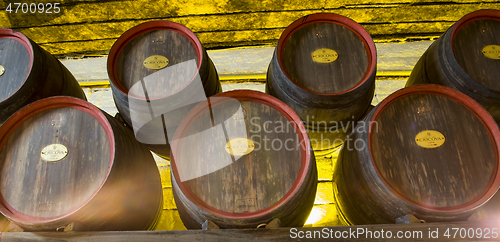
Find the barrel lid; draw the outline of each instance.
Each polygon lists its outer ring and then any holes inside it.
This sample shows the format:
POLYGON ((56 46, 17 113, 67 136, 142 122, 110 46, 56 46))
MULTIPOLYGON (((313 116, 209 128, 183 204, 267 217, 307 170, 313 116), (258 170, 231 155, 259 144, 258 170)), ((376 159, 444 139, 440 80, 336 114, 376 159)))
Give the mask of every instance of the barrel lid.
POLYGON ((88 102, 72 97, 52 97, 37 101, 18 111, 5 122, 0 128, 0 198, 2 202, 0 210, 5 216, 16 221, 39 223, 53 221, 68 216, 88 203, 98 192, 108 176, 114 154, 114 140, 111 127, 103 113, 97 108, 88 102))
POLYGON ((498 189, 500 182, 498 174, 499 166, 500 133, 494 120, 479 104, 466 95, 447 87, 436 85, 415 85, 395 92, 377 106, 370 121, 369 149, 375 169, 385 184, 404 200, 428 210, 443 212, 469 211, 486 202, 498 189))
POLYGON ((203 50, 200 42, 194 33, 186 27, 180 24, 163 20, 145 22, 127 31, 115 42, 110 51, 108 58, 108 73, 112 84, 120 91, 131 96, 143 99, 157 99, 175 94, 184 88, 195 79, 198 75, 203 55, 203 50))
POLYGON ((312 153, 307 133, 300 119, 293 110, 277 99, 267 94, 248 90, 239 90, 217 94, 193 108, 183 121, 176 132, 172 145, 171 161, 173 174, 183 194, 192 202, 206 211, 219 216, 232 219, 240 219, 261 216, 271 211, 289 200, 294 195, 304 182, 312 153))
POLYGON ((348 92, 358 87, 368 80, 376 67, 376 51, 375 46, 369 34, 361 25, 346 17, 331 13, 319 13, 306 16, 297 20, 287 27, 279 39, 277 50, 278 61, 285 74, 294 84, 303 89, 319 95, 336 95, 348 92))
POLYGON ((451 39, 451 43, 453 54, 457 62, 464 71, 472 78, 478 82, 494 90, 500 91, 500 84, 497 77, 500 76, 500 37, 500 11, 496 10, 490 10, 486 9, 473 12, 464 16, 453 26, 451 39))
POLYGON ((5 101, 18 91, 25 82, 31 71, 33 63, 33 52, 31 44, 28 38, 21 33, 11 29, 4 28, 0 28, 0 102, 5 101))

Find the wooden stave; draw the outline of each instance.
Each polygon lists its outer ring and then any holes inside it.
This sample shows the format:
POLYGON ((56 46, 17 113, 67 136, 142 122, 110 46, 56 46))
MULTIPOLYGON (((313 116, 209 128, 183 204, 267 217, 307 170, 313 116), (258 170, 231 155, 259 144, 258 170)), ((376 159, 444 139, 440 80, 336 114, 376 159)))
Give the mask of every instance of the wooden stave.
MULTIPOLYGON (((354 123, 360 120, 367 112, 370 106, 375 90, 376 58, 376 49, 372 39, 364 28, 349 18, 334 14, 327 14, 326 13, 309 15, 297 20, 288 27, 281 36, 270 63, 267 73, 266 87, 265 92, 276 97, 291 107, 301 118, 307 127, 311 139, 320 140, 326 138, 326 139, 336 141, 337 139, 344 140, 351 131, 354 123), (366 44, 370 62, 368 69, 364 77, 357 85, 350 89, 341 93, 327 94, 315 93, 299 86, 292 81, 283 71, 282 64, 279 59, 279 54, 278 50, 283 46, 288 33, 303 23, 318 21, 323 19, 332 20, 349 27, 359 35, 366 44), (327 125, 323 128, 314 127, 315 125, 308 122, 308 117, 315 117, 314 122, 326 122, 335 121, 343 124, 347 123, 346 133, 341 130, 335 133, 324 131, 332 126, 327 125)), ((328 149, 334 147, 338 147, 341 143, 336 142, 329 147, 322 144, 313 144, 313 149, 316 150, 328 149)))
POLYGON ((139 230, 152 229, 161 213, 163 197, 159 171, 153 158, 147 147, 137 142, 131 131, 119 121, 100 109, 85 101, 71 97, 59 96, 40 100, 28 105, 11 116, 0 129, 0 143, 2 147, 15 129, 17 123, 21 123, 33 115, 52 108, 63 107, 74 107, 89 110, 107 124, 105 128, 109 138, 112 134, 110 142, 112 165, 109 169, 105 181, 93 197, 74 211, 57 218, 43 219, 36 219, 32 220, 17 216, 0 204, 0 212, 12 222, 27 231, 53 231, 74 222, 79 225, 79 230, 86 231, 125 230, 139 230), (117 205, 128 200, 140 203, 140 207, 135 207, 135 210, 120 210, 117 205), (123 179, 132 177, 133 179, 123 179))
POLYGON ((453 89, 433 84, 422 84, 406 88, 395 93, 390 96, 375 108, 371 110, 363 120, 349 136, 349 141, 360 139, 370 144, 369 140, 370 132, 357 132, 358 128, 364 124, 365 130, 369 130, 369 122, 373 120, 381 105, 389 105, 391 101, 401 93, 422 92, 432 93, 433 89, 435 93, 441 94, 445 93, 449 98, 453 95, 466 102, 470 111, 477 111, 478 118, 482 119, 484 125, 490 129, 496 144, 497 168, 494 181, 480 200, 473 203, 451 211, 428 208, 414 204, 394 192, 381 177, 374 165, 370 148, 362 151, 347 151, 343 148, 340 152, 339 157, 334 169, 333 179, 334 185, 334 195, 339 213, 348 225, 377 224, 386 224, 395 223, 395 219, 410 213, 425 222, 444 222, 466 220, 478 209, 494 196, 499 186, 499 158, 500 140, 498 127, 493 119, 481 105, 469 97, 453 89))
MULTIPOLYGON (((234 228, 255 228, 260 225, 269 223, 273 218, 279 218, 281 222, 282 226, 293 227, 300 227, 304 225, 312 208, 315 198, 317 186, 317 173, 315 157, 309 144, 309 164, 302 184, 293 196, 279 206, 272 210, 264 213, 257 212, 257 215, 247 216, 237 216, 221 215, 214 211, 208 211, 203 209, 184 194, 177 181, 175 171, 175 160, 172 160, 171 178, 174 198, 182 221, 187 229, 200 229, 206 220, 211 220, 221 228, 233 229, 234 228)), ((242 97, 246 100, 252 100, 252 95, 264 96, 275 99, 274 102, 278 102, 285 107, 287 106, 271 96, 250 90, 239 90, 221 93, 214 97, 228 97, 235 98, 242 97)), ((176 137, 178 136, 181 130, 177 130, 176 137)), ((204 107, 201 102, 197 107, 204 107)), ((293 110, 288 111, 293 112, 293 110)))
MULTIPOLYGON (((129 106, 130 102, 138 103, 144 99, 128 96, 128 91, 121 84, 116 74, 115 64, 121 50, 128 42, 133 37, 150 30, 154 30, 164 28, 172 28, 183 32, 190 36, 198 49, 198 58, 201 62, 198 69, 205 93, 207 97, 220 93, 222 89, 215 66, 199 40, 194 33, 183 25, 168 21, 160 20, 158 21, 152 21, 141 24, 127 31, 115 42, 110 51, 107 63, 107 68, 110 79, 110 84, 113 95, 113 99, 118 110, 123 119, 129 128, 133 129, 129 106)), ((165 144, 146 144, 148 148, 161 157, 168 159, 170 158, 170 145, 167 139, 165 144)), ((169 116, 178 118, 171 121, 173 127, 181 121, 184 114, 197 104, 192 104, 169 112, 169 116)), ((194 89, 194 85, 188 85, 187 87, 174 95, 180 97, 191 96, 190 89, 194 89)), ((150 112, 140 112, 143 110, 150 110, 146 104, 145 106, 135 111, 145 115, 150 115, 150 112)), ((169 105, 169 101, 161 103, 161 99, 159 105, 169 105)), ((153 126, 153 132, 158 132, 153 126)), ((168 118, 164 121, 168 122, 168 118)))
POLYGON ((28 104, 41 99, 53 96, 71 96, 86 100, 85 94, 79 84, 69 70, 57 59, 34 42, 21 33, 14 30, 2 28, 0 31, 0 36, 8 36, 16 38, 24 44, 27 48, 31 48, 30 52, 32 60, 30 73, 29 74, 20 88, 6 100, 0 102, 0 123, 2 123, 15 112, 28 104), (60 89, 54 90, 54 87, 59 87, 60 89))
POLYGON ((500 91, 486 86, 480 83, 467 74, 458 63, 453 54, 452 47, 452 41, 455 34, 463 23, 479 18, 493 18, 500 21, 500 11, 496 10, 485 9, 476 11, 468 14, 463 17, 453 25, 427 49, 418 61, 412 71, 405 86, 409 86, 419 84, 437 84, 453 88, 471 97, 483 106, 494 118, 497 122, 500 122, 500 91))

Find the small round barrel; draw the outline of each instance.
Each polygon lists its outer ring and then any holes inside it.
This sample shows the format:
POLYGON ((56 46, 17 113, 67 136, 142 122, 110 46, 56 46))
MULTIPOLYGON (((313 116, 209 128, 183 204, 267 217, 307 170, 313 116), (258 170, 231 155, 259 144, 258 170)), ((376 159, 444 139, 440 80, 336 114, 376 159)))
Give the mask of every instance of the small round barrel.
POLYGON ((154 225, 162 207, 162 190, 159 172, 149 150, 135 140, 133 133, 117 120, 86 101, 71 97, 51 97, 34 102, 15 113, 0 128, 0 195, 1 201, 0 212, 14 223, 28 231, 54 230, 72 223, 77 224, 79 230, 142 230, 154 225))
POLYGON ((77 97, 86 100, 85 94, 72 74, 55 58, 21 33, 11 29, 0 28, 0 123, 2 123, 12 114, 24 106, 30 103, 43 98, 60 95, 77 97))
POLYGON ((268 69, 267 77, 266 92, 280 99, 292 108, 301 118, 305 123, 314 150, 324 150, 339 146, 352 129, 356 121, 360 120, 366 113, 374 96, 376 66, 376 48, 369 34, 361 25, 346 17, 329 13, 321 13, 307 16, 297 20, 285 29, 280 38, 268 69))
POLYGON ((465 220, 478 208, 494 195, 500 184, 499 168, 500 132, 494 120, 485 109, 471 98, 453 89, 438 85, 415 85, 398 91, 386 98, 359 123, 348 137, 340 153, 334 172, 334 186, 336 201, 343 218, 350 224, 361 224, 394 223, 397 218, 410 214, 422 220, 429 222, 465 220))
POLYGON ((117 108, 127 125, 133 129, 137 139, 148 146, 151 150, 163 157, 168 158, 170 154, 170 148, 168 141, 173 135, 177 126, 189 110, 197 103, 204 100, 208 97, 222 91, 218 76, 214 66, 195 34, 183 25, 168 21, 159 20, 143 23, 125 32, 115 43, 110 51, 107 67, 114 99, 117 108))
POLYGON ((444 85, 458 90, 471 97, 486 108, 498 123, 500 120, 500 84, 497 79, 500 74, 500 11, 496 10, 479 10, 466 15, 457 22, 445 32, 442 36, 431 45, 428 50, 424 53, 415 66, 407 82, 406 86, 417 84, 428 83, 444 85))
POLYGON ((311 211, 315 198, 317 182, 317 173, 315 160, 306 131, 300 119, 293 110, 277 99, 267 94, 248 90, 239 90, 218 94, 199 104, 188 114, 179 127, 172 144, 171 173, 174 198, 182 220, 187 229, 199 229, 206 220, 210 220, 221 228, 254 228, 268 223, 276 218, 280 219, 282 226, 303 226, 311 211))

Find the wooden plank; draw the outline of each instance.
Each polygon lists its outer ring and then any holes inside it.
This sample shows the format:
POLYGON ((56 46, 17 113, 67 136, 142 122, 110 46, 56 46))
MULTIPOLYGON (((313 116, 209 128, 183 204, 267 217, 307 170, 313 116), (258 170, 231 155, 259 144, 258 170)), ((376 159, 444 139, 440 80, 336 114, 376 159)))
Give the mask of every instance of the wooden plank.
MULTIPOLYGON (((210 2, 199 0, 195 0, 192 5, 187 1, 158 2, 155 5, 166 7, 168 8, 164 10, 171 10, 164 4, 167 3, 174 5, 173 9, 177 9, 177 13, 182 13, 187 12, 191 14, 199 13, 204 14, 203 9, 212 9, 217 10, 221 13, 228 13, 232 11, 240 11, 249 10, 253 11, 266 10, 287 10, 310 9, 320 9, 324 7, 334 7, 338 8, 365 5, 379 6, 384 5, 405 3, 403 4, 421 5, 425 4, 429 5, 438 5, 454 3, 478 3, 478 0, 388 0, 347 0, 331 1, 319 0, 306 3, 298 1, 294 2, 289 1, 277 0, 260 1, 258 2, 250 0, 240 1, 240 4, 234 1, 222 0, 217 0, 210 2), (198 9, 191 9, 189 8, 197 5, 198 9), (229 6, 233 8, 224 8, 229 6), (179 4, 180 3, 185 3, 185 5, 179 4)), ((134 1, 112 0, 63 0, 55 1, 41 0, 36 3, 60 2, 62 6, 73 7, 71 6, 98 4, 103 5, 109 3, 114 4, 118 3, 123 4, 133 4, 134 1)), ((4 10, 12 1, 0 1, 0 10, 4 10)), ((146 1, 138 0, 135 6, 141 8, 148 6, 146 1)), ((25 3, 31 3, 34 1, 24 0, 18 0, 14 2, 25 3)), ((498 2, 498 0, 482 0, 483 3, 492 2, 498 2)))
MULTIPOLYGON (((40 27, 47 26, 65 28, 74 24, 84 31, 87 29, 100 32, 110 32, 109 35, 119 35, 130 28, 140 23, 156 19, 165 19, 183 24, 195 32, 201 32, 281 28, 285 27, 295 20, 309 14, 321 12, 330 12, 346 16, 362 24, 389 23, 405 23, 425 21, 439 22, 444 21, 454 22, 466 14, 479 9, 500 9, 500 3, 483 3, 481 4, 453 4, 434 6, 436 5, 419 5, 415 6, 402 4, 379 7, 348 8, 338 9, 317 9, 294 11, 267 11, 224 14, 208 12, 200 15, 192 14, 188 16, 174 17, 167 13, 162 9, 158 10, 147 8, 142 11, 137 11, 122 13, 118 11, 109 11, 115 6, 93 6, 97 9, 81 9, 70 11, 58 18, 44 19, 44 14, 19 14, 15 15, 2 11, 0 17, 6 19, 6 14, 11 24, 3 27, 16 28, 28 35, 40 27), (112 27, 118 24, 123 27, 112 27), (444 12, 449 14, 442 14, 444 12), (86 27, 88 25, 93 27, 86 27)), ((66 31, 68 36, 81 36, 71 28, 66 31)), ((52 39, 60 37, 57 28, 49 32, 56 34, 52 39)), ((68 37, 60 40, 69 41, 74 40, 68 37)), ((124 7, 124 9, 133 9, 132 5, 124 7)), ((50 40, 39 41, 37 42, 54 42, 50 40)), ((103 36, 97 36, 92 39, 99 39, 103 36)), ((78 39, 85 40, 85 35, 78 39)), ((43 28, 37 31, 47 31, 43 28)))
POLYGON ((61 13, 55 14, 36 14, 9 13, 1 10, 0 15, 7 15, 13 25, 7 26, 13 28, 76 23, 107 21, 112 20, 149 19, 182 16, 233 13, 240 13, 262 11, 283 11, 313 9, 321 9, 324 4, 325 0, 314 0, 305 2, 298 0, 284 1, 286 0, 276 0, 258 1, 251 0, 239 1, 225 1, 221 0, 214 2, 202 0, 194 0, 190 1, 182 0, 175 1, 163 0, 158 0, 153 4, 149 1, 145 0, 131 1, 120 1, 82 2, 75 5, 65 4, 61 6, 61 13))
POLYGON ((466 240, 489 241, 498 239, 498 221, 485 221, 483 222, 426 223, 406 224, 374 225, 351 226, 295 228, 257 229, 237 230, 233 229, 227 230, 215 230, 161 231, 118 231, 96 232, 73 232, 69 233, 53 232, 40 232, 2 233, 0 237, 2 241, 104 241, 112 242, 133 241, 149 241, 153 242, 174 241, 220 241, 224 240, 239 241, 300 241, 310 238, 315 238, 315 241, 331 241, 339 238, 345 241, 372 241, 376 239, 385 241, 389 235, 396 240, 398 235, 403 237, 399 239, 406 239, 405 236, 416 241, 449 241, 466 240), (481 235, 469 237, 473 234, 467 235, 467 230, 482 231, 481 235), (492 233, 492 228, 495 228, 496 234, 492 233), (487 237, 485 231, 489 231, 487 237))
MULTIPOLYGON (((233 31, 227 31, 198 33, 197 36, 206 48, 216 47, 231 46, 258 45, 266 44, 273 45, 277 42, 284 28, 278 29, 253 30, 233 31)), ((375 41, 382 41, 396 39, 403 39, 413 36, 417 33, 421 35, 428 35, 427 39, 437 37, 449 27, 453 23, 445 22, 439 22, 437 23, 408 23, 392 24, 370 25, 364 27, 372 34, 375 41), (396 31, 398 34, 390 35, 385 35, 384 31, 396 31)), ((39 44, 49 52, 55 55, 64 55, 72 53, 95 53, 105 54, 109 52, 116 39, 111 38, 107 39, 99 39, 79 41, 57 42, 45 43, 39 44)))

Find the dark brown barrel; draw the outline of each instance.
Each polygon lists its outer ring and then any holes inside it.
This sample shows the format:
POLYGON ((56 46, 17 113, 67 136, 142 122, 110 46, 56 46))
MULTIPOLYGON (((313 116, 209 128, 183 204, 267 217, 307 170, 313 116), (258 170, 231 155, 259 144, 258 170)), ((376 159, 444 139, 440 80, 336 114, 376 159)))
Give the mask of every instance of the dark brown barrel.
POLYGON ((168 137, 173 135, 177 126, 189 110, 200 101, 222 91, 215 67, 195 34, 183 25, 168 21, 160 20, 143 23, 125 32, 115 43, 111 49, 108 58, 108 69, 114 100, 117 108, 127 125, 133 129, 137 139, 141 142, 147 144, 150 149, 162 157, 168 158, 170 154, 170 147, 168 143, 168 137))
POLYGON ((72 74, 55 58, 21 33, 11 29, 0 28, 0 123, 2 123, 12 114, 24 106, 30 103, 43 98, 60 95, 77 97, 86 100, 85 94, 72 74))
POLYGON ((494 195, 500 185, 499 166, 500 132, 494 120, 485 109, 471 98, 453 89, 438 85, 415 85, 398 91, 386 98, 359 123, 348 137, 340 153, 334 172, 334 187, 337 204, 345 220, 350 224, 394 223, 397 218, 409 214, 428 222, 465 220, 478 208, 494 195))
POLYGON ((159 171, 149 150, 135 140, 132 132, 117 120, 86 101, 70 97, 50 97, 33 103, 15 113, 0 128, 0 202, 0 212, 14 223, 29 231, 53 230, 74 222, 83 230, 142 230, 154 225, 162 205, 162 190, 159 171))
POLYGON ((280 38, 268 69, 266 91, 289 105, 301 118, 305 123, 314 150, 324 150, 339 146, 352 129, 355 122, 361 119, 366 113, 374 96, 376 66, 376 48, 369 34, 361 25, 346 17, 329 13, 321 13, 307 16, 297 20, 285 29, 280 38))
POLYGON ((414 68, 410 76, 406 86, 417 84, 428 83, 444 85, 458 90, 471 97, 483 106, 494 118, 498 123, 500 120, 500 82, 497 81, 500 74, 500 11, 496 10, 479 10, 466 15, 451 27, 437 40, 428 49, 422 56, 414 68))
POLYGON ((176 133, 172 144, 171 173, 174 198, 184 225, 190 229, 199 229, 206 220, 211 220, 221 228, 255 228, 260 225, 268 223, 275 218, 279 218, 283 226, 303 226, 311 211, 315 198, 317 182, 317 173, 315 160, 306 131, 300 119, 292 109, 274 97, 263 93, 247 90, 239 90, 218 94, 199 104, 186 116, 176 133))

